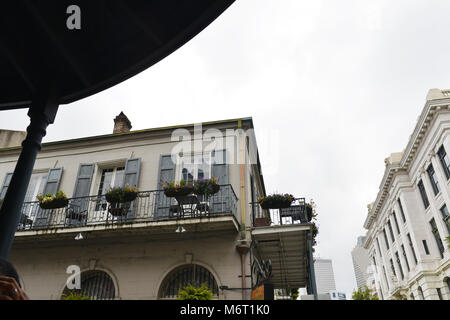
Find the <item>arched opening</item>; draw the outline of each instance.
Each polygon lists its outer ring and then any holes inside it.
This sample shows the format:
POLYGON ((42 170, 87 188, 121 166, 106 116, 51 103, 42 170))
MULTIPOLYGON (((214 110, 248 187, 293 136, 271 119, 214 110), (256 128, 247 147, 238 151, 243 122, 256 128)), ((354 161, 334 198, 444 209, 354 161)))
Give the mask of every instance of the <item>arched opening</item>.
POLYGON ((192 264, 184 265, 176 268, 166 276, 161 285, 158 296, 159 299, 176 299, 178 295, 178 291, 182 288, 188 285, 191 285, 199 287, 204 284, 206 284, 213 294, 215 298, 218 298, 218 286, 214 277, 210 271, 200 265, 192 264))
POLYGON ((112 279, 106 272, 98 270, 90 270, 81 273, 81 283, 80 289, 70 289, 66 286, 63 292, 61 299, 71 294, 81 295, 85 297, 89 297, 89 300, 113 300, 115 297, 115 292, 116 292, 114 283, 112 279))

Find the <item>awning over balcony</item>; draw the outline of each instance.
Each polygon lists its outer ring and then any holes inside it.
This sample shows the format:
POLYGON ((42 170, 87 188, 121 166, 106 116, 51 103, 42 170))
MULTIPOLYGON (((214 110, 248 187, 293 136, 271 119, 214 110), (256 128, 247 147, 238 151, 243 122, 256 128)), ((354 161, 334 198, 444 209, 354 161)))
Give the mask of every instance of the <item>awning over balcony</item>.
POLYGON ((276 288, 299 288, 308 286, 308 252, 307 231, 311 229, 311 224, 292 224, 290 225, 284 225, 261 227, 255 228, 252 233, 258 253, 262 260, 266 260, 270 259, 272 263, 272 276, 269 281, 276 288))

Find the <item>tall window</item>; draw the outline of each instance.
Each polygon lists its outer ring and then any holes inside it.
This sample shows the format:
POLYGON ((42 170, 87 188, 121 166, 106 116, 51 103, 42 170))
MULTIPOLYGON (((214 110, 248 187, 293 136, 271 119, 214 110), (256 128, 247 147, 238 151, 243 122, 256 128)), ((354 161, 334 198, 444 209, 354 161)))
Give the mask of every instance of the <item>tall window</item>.
POLYGON ((182 179, 186 181, 192 180, 205 179, 211 178, 211 153, 205 154, 189 155, 184 156, 179 159, 177 175, 179 181, 182 179))
POLYGON ((395 241, 395 239, 392 227, 391 222, 392 221, 388 220, 388 226, 391 237, 392 242, 394 243, 395 241))
POLYGON ((449 235, 450 233, 450 215, 447 207, 445 203, 441 208, 440 211, 442 215, 443 219, 444 222, 447 228, 447 231, 449 235))
POLYGON ((439 300, 443 300, 442 293, 441 294, 441 289, 439 288, 435 289, 437 290, 437 295, 438 293, 439 300))
POLYGON ((447 180, 450 178, 450 161, 447 154, 446 155, 446 151, 443 146, 441 146, 437 153, 441 164, 447 180))
POLYGON ((392 259, 390 259, 391 270, 393 275, 396 276, 396 274, 394 264, 392 259))
POLYGON ((393 211, 393 216, 396 228, 398 234, 400 234, 400 232, 398 222, 396 217, 396 213, 397 212, 393 211))
POLYGON ((385 280, 385 281, 387 285, 388 290, 390 289, 389 282, 387 278, 387 276, 386 271, 384 265, 383 267, 383 272, 385 280))
POLYGON ((427 172, 433 189, 434 195, 436 195, 440 192, 440 188, 438 180, 434 169, 432 165, 431 163, 427 169, 427 172))
POLYGON ((423 291, 421 287, 418 287, 419 296, 421 300, 425 300, 424 297, 423 291))
POLYGON ((381 252, 381 250, 379 242, 378 237, 376 238, 378 249, 378 250, 380 258, 382 257, 381 252))
POLYGON ((400 258, 398 252, 395 252, 395 254, 397 265, 399 269, 401 274, 401 277, 402 281, 404 279, 404 275, 403 270, 401 264, 400 258))
POLYGON ((426 254, 428 255, 430 254, 426 240, 422 240, 423 246, 426 254))
POLYGON ((407 269, 409 273, 410 270, 409 262, 408 260, 405 249, 403 244, 401 245, 402 253, 402 254, 406 263, 407 269))
POLYGON ((430 203, 429 202, 424 185, 423 184, 422 180, 420 180, 418 184, 419 191, 425 208, 426 209, 428 208, 430 203))
POLYGON ((37 203, 27 203, 30 202, 37 201, 36 196, 43 193, 44 191, 48 173, 33 173, 30 180, 26 193, 24 201, 24 205, 22 209, 22 214, 26 215, 30 220, 35 220, 37 213, 38 207, 37 203))
POLYGON ((385 243, 387 250, 389 250, 389 246, 388 239, 386 233, 385 228, 383 228, 383 232, 385 243))
POLYGON ((30 180, 26 193, 24 201, 25 202, 37 201, 36 196, 42 193, 44 190, 45 185, 47 177, 47 172, 43 173, 33 173, 30 180))
POLYGON ((404 223, 406 222, 406 218, 405 217, 404 212, 400 198, 398 198, 397 200, 400 210, 400 214, 401 212, 402 219, 404 223))
MULTIPOLYGON (((103 169, 99 185, 98 192, 98 196, 103 196, 112 188, 118 187, 122 186, 124 179, 124 173, 125 167, 114 167, 112 168, 103 169)), ((107 205, 105 201, 100 202, 102 203, 97 203, 96 210, 106 210, 107 205)))
POLYGON ((431 230, 435 239, 437 245, 440 253, 441 258, 443 258, 443 254, 445 250, 445 248, 442 241, 436 224, 434 218, 430 221, 431 230))
POLYGON ((411 251, 412 252, 415 263, 416 265, 418 261, 416 256, 412 241, 409 232, 407 235, 408 241, 411 251))

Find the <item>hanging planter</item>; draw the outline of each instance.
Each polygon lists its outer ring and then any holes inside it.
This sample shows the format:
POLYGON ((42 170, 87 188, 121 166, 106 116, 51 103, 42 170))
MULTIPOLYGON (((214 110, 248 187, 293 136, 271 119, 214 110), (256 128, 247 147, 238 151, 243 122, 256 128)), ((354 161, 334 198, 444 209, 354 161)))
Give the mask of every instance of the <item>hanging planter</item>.
POLYGON ((264 197, 258 199, 258 203, 260 204, 263 209, 275 209, 286 208, 290 207, 292 203, 295 199, 293 195, 287 194, 273 194, 268 196, 264 197))
POLYGON ((162 187, 163 187, 164 194, 168 197, 183 197, 188 195, 192 193, 194 189, 191 181, 190 180, 187 184, 184 180, 181 180, 180 183, 175 183, 174 181, 168 182, 164 182, 162 187))
POLYGON ((55 195, 48 193, 43 196, 39 194, 36 198, 38 199, 40 208, 45 209, 53 209, 62 208, 67 206, 69 201, 63 191, 58 191, 55 195))
POLYGON ((131 187, 128 184, 124 187, 111 188, 105 196, 107 202, 112 204, 119 203, 125 203, 133 201, 136 199, 138 191, 135 187, 131 187))
POLYGON ((193 193, 197 195, 202 195, 207 197, 215 194, 219 192, 220 188, 220 186, 215 178, 214 177, 210 179, 202 179, 194 181, 193 188, 193 193))

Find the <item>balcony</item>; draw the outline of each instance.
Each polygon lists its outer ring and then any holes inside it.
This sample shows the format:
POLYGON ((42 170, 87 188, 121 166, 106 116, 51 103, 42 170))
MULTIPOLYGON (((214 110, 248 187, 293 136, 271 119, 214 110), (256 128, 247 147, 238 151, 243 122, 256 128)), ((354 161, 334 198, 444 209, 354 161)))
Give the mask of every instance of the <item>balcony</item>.
POLYGON ((274 285, 276 289, 307 287, 311 287, 311 268, 310 256, 311 250, 309 238, 309 233, 312 229, 312 224, 308 218, 306 207, 306 203, 304 198, 297 198, 290 208, 276 209, 262 209, 258 203, 250 203, 251 207, 253 228, 252 229, 252 236, 254 240, 254 251, 257 258, 262 265, 269 260, 272 268, 272 274, 266 281, 274 285))
POLYGON ((162 190, 146 191, 139 192, 137 197, 134 201, 114 207, 107 203, 104 195, 75 198, 71 198, 67 207, 55 209, 41 209, 38 201, 24 203, 21 218, 16 233, 16 237, 31 235, 78 232, 84 230, 88 231, 118 229, 128 229, 131 227, 158 227, 153 229, 160 233, 173 232, 181 223, 185 226, 196 225, 195 230, 199 231, 220 229, 239 230, 237 206, 238 199, 231 185, 222 185, 219 192, 207 199, 192 195, 179 203, 173 198, 167 198, 162 190))

